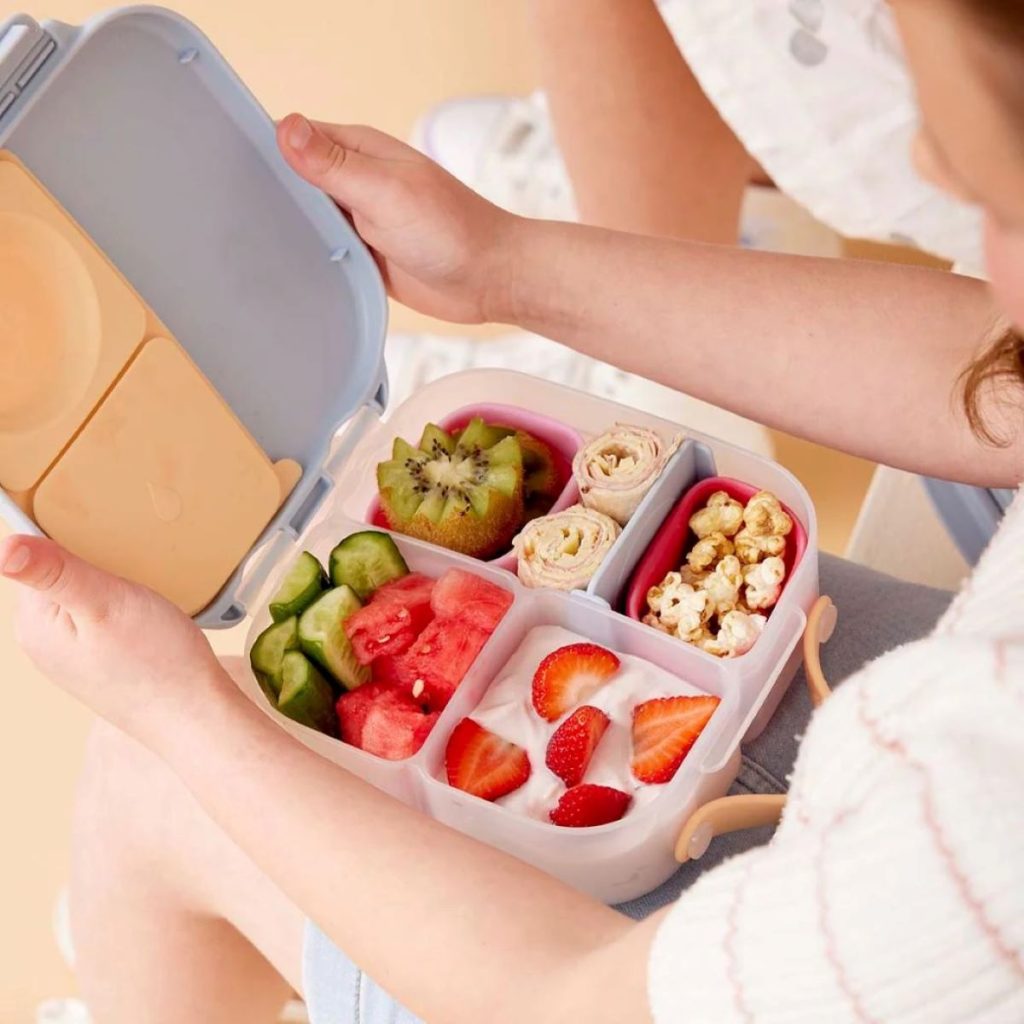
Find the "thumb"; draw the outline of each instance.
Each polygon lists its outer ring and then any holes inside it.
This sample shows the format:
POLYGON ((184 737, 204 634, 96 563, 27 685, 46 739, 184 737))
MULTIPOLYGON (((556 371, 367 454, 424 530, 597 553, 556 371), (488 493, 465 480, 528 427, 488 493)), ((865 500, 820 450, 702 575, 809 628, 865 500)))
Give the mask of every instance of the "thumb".
POLYGON ((109 612, 122 586, 122 581, 67 552, 53 541, 43 537, 25 536, 11 536, 0 542, 0 574, 46 597, 69 612, 97 619, 104 618, 109 612))
POLYGON ((292 114, 281 121, 277 128, 278 145, 286 161, 303 178, 329 195, 347 209, 360 209, 372 202, 381 178, 380 160, 363 152, 355 145, 349 145, 336 133, 329 134, 320 126, 297 114, 292 114))

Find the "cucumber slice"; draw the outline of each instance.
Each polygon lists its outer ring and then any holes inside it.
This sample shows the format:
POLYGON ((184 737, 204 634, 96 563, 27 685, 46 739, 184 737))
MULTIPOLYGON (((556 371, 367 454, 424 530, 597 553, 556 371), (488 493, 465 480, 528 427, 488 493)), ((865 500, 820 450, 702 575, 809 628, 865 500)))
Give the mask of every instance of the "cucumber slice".
POLYGON ((310 552, 303 551, 287 574, 271 600, 269 610, 274 622, 280 622, 300 614, 322 593, 326 585, 326 575, 318 560, 310 552))
POLYGON ((300 724, 335 737, 339 735, 334 693, 329 683, 305 656, 299 650, 285 653, 282 664, 282 684, 277 706, 279 711, 300 724))
POLYGON ((344 629, 344 621, 361 607, 361 603, 349 586, 342 585, 323 594, 300 617, 298 627, 299 642, 303 652, 328 671, 336 681, 350 691, 370 680, 370 669, 359 664, 344 629))
POLYGON ((257 680, 268 699, 275 707, 281 688, 281 670, 285 654, 299 649, 298 618, 293 617, 269 627, 258 636, 250 652, 250 663, 257 680))
POLYGON ((349 535, 335 547, 330 556, 330 575, 335 587, 345 585, 351 588, 360 600, 366 600, 379 586, 408 574, 409 570, 392 537, 378 531, 365 531, 349 535))

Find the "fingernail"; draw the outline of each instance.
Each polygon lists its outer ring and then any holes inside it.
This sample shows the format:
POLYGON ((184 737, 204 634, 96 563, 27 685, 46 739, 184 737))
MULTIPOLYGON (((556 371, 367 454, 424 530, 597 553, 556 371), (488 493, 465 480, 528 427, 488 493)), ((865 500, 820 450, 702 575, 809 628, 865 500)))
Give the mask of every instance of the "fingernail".
POLYGON ((305 148, 313 134, 313 128, 309 121, 304 117, 299 115, 294 118, 289 130, 288 139, 289 143, 294 149, 299 150, 305 148))
POLYGON ((16 575, 24 570, 28 565, 30 558, 30 551, 28 547, 21 545, 14 548, 9 554, 0 571, 5 575, 10 576, 16 575))

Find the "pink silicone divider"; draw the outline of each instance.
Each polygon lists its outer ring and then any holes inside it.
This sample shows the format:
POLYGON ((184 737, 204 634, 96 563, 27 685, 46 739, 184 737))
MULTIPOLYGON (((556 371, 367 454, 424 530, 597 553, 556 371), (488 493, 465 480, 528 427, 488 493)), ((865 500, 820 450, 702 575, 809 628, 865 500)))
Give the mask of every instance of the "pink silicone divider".
MULTIPOLYGON (((482 403, 461 408, 438 421, 437 425, 447 432, 462 430, 473 418, 480 417, 489 424, 523 430, 550 446, 555 459, 555 468, 563 487, 551 509, 552 513, 563 511, 579 501, 579 493, 572 474, 572 461, 583 444, 583 437, 578 431, 553 418, 515 406, 492 403, 482 403)), ((367 523, 386 529, 392 529, 383 514, 378 499, 374 497, 366 516, 367 523)), ((516 572, 516 553, 508 551, 490 560, 490 564, 516 572)))
MULTIPOLYGON (((660 583, 668 573, 678 569, 687 553, 697 539, 689 528, 689 521, 694 512, 705 503, 712 493, 721 490, 744 504, 761 489, 731 478, 717 476, 704 479, 689 489, 666 520, 657 536, 639 562, 628 588, 625 609, 627 616, 640 622, 647 610, 647 594, 652 587, 660 583)), ((795 524, 785 551, 786 578, 783 588, 787 585, 807 548, 807 535, 805 527, 790 507, 782 505, 795 524)))

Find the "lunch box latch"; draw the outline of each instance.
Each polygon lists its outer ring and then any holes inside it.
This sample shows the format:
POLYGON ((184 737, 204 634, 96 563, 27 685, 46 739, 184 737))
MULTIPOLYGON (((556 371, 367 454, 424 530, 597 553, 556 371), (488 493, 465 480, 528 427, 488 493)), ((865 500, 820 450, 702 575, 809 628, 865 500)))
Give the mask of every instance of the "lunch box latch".
POLYGON ((28 16, 20 16, 10 21, 0 40, 0 119, 7 114, 56 50, 57 41, 28 16))

